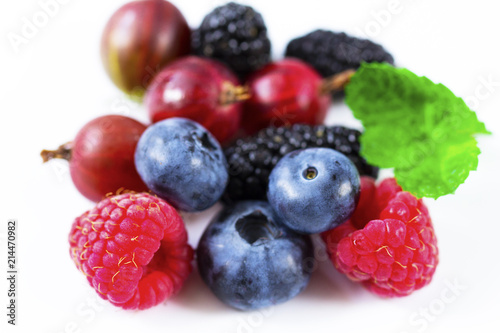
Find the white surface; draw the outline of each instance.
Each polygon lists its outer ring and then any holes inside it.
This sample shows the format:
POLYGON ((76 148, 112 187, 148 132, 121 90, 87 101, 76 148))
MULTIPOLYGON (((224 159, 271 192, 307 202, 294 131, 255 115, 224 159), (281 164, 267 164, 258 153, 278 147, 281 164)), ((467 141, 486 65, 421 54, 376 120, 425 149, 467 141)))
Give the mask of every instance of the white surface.
MULTIPOLYGON (((99 59, 99 42, 102 29, 110 15, 124 0, 89 1, 67 0, 39 31, 15 52, 6 36, 10 32, 20 34, 24 18, 30 19, 42 9, 37 0, 1 1, 0 8, 1 35, 0 44, 0 103, 2 107, 0 126, 1 159, 0 234, 5 235, 7 218, 19 219, 19 270, 18 327, 8 327, 8 332, 151 332, 279 332, 296 331, 327 332, 437 332, 500 331, 499 247, 500 228, 498 215, 499 183, 499 140, 497 135, 480 138, 481 155, 478 172, 473 173, 457 193, 428 203, 434 220, 440 248, 440 264, 431 284, 408 298, 387 300, 379 299, 341 276, 325 261, 315 273, 308 288, 293 301, 259 312, 242 313, 223 306, 201 282, 196 272, 190 277, 181 293, 166 304, 144 312, 126 312, 107 304, 90 305, 98 298, 69 258, 67 236, 73 218, 93 206, 73 188, 66 164, 58 161, 43 166, 38 154, 42 148, 53 148, 73 138, 79 128, 94 117, 111 113, 123 114, 146 120, 144 110, 126 99, 107 78, 99 59), (464 288, 457 290, 449 286, 456 283, 464 288)), ((287 2, 263 0, 247 2, 263 13, 268 26, 275 58, 281 58, 286 44, 291 38, 321 27, 372 37, 392 52, 398 64, 446 85, 458 95, 464 97, 493 132, 499 133, 500 78, 498 33, 500 28, 496 7, 488 0, 470 2, 460 1, 351 1, 343 0, 287 2), (490 77, 496 84, 488 86, 483 82, 490 77)), ((175 1, 192 27, 198 25, 204 15, 222 1, 175 1)), ((0 327, 6 327, 5 236, 0 247, 0 327)), ((215 213, 216 207, 208 213, 186 216, 191 242, 195 246, 208 217, 215 213)), ((330 113, 329 122, 353 123, 349 111, 337 102, 330 113)))

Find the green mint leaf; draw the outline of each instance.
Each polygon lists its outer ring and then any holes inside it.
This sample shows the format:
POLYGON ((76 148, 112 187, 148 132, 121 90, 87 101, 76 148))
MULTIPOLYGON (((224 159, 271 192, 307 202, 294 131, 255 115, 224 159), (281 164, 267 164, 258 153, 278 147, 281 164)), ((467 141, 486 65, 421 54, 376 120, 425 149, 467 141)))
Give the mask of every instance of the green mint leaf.
POLYGON ((457 97, 444 85, 434 83, 426 77, 420 77, 408 70, 378 63, 365 63, 355 72, 346 88, 346 102, 353 112, 354 116, 361 121, 365 129, 361 139, 361 154, 370 163, 382 168, 394 168, 395 175, 402 188, 420 197, 436 198, 454 192, 466 179, 471 171, 477 168, 479 150, 474 136, 478 134, 489 134, 483 123, 478 120, 476 114, 470 110, 463 100, 457 97))

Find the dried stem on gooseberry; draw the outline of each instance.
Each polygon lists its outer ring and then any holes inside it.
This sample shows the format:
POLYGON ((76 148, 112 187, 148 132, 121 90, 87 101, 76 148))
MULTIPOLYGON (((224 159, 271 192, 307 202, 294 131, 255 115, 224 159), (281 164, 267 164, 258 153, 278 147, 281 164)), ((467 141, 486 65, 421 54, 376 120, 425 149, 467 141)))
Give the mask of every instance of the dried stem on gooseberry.
POLYGON ((50 160, 55 158, 68 160, 69 161, 71 157, 73 147, 73 143, 72 142, 68 142, 60 146, 55 150, 43 150, 40 154, 42 158, 44 163, 49 161, 50 160))
POLYGON ((246 86, 235 85, 228 81, 223 82, 221 95, 219 97, 219 103, 222 105, 228 105, 242 101, 248 100, 251 96, 248 87, 246 86))
POLYGON ((350 79, 354 74, 356 70, 349 69, 334 75, 326 78, 322 80, 320 87, 320 94, 325 94, 343 90, 345 86, 349 83, 350 79))

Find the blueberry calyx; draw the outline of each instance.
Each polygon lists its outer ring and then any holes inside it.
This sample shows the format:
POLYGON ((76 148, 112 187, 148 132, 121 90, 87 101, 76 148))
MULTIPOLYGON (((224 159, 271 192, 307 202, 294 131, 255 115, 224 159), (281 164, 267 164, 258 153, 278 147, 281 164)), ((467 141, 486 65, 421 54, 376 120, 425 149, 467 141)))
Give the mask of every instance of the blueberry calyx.
POLYGON ((303 172, 303 177, 307 180, 312 180, 316 178, 318 174, 318 172, 316 168, 314 167, 307 167, 303 172))
POLYGON ((243 239, 251 245, 259 245, 279 237, 279 233, 276 227, 272 221, 265 215, 260 210, 256 210, 247 215, 243 216, 237 220, 235 224, 235 228, 239 235, 243 239))
POLYGON ((201 137, 195 134, 195 140, 204 148, 210 151, 213 151, 217 149, 217 147, 215 146, 210 138, 207 133, 203 133, 201 137))

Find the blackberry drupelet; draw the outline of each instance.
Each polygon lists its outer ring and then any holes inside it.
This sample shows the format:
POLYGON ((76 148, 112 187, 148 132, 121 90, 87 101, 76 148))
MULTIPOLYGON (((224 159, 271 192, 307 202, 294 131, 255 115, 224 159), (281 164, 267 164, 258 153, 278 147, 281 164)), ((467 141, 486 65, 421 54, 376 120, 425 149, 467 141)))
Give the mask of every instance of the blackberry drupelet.
POLYGON ((237 140, 234 144, 226 148, 224 152, 228 162, 230 178, 223 197, 224 201, 228 202, 240 200, 265 200, 270 172, 282 157, 293 150, 317 147, 332 148, 344 154, 354 163, 360 175, 367 175, 376 178, 378 174, 378 168, 370 165, 359 155, 360 148, 359 139, 361 131, 340 126, 313 126, 301 124, 296 124, 291 127, 269 127, 262 130, 253 136, 237 140))
POLYGON ((386 62, 394 65, 394 60, 391 54, 386 51, 382 46, 369 40, 352 37, 344 33, 337 33, 325 30, 316 30, 308 34, 290 41, 286 49, 285 56, 298 58, 308 63, 316 69, 324 78, 341 72, 348 69, 357 69, 362 62, 386 62))
POLYGON ((270 54, 271 44, 267 34, 267 28, 260 13, 256 12, 252 7, 244 6, 231 2, 223 6, 217 7, 204 18, 199 28, 193 31, 192 38, 192 52, 197 55, 214 58, 225 63, 236 73, 242 78, 246 77, 249 73, 261 67, 270 61, 270 54))

